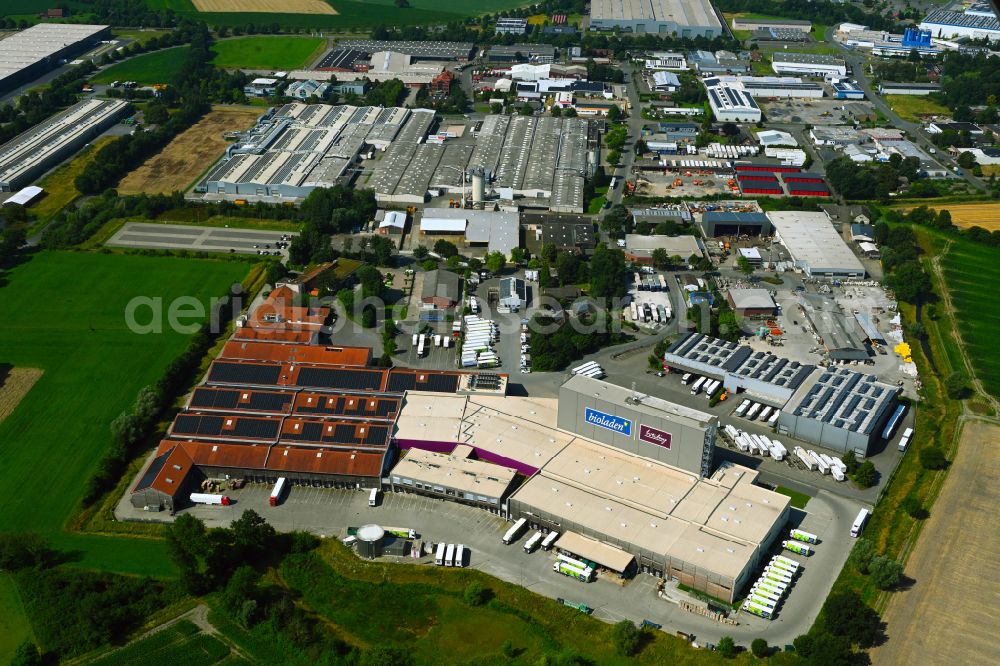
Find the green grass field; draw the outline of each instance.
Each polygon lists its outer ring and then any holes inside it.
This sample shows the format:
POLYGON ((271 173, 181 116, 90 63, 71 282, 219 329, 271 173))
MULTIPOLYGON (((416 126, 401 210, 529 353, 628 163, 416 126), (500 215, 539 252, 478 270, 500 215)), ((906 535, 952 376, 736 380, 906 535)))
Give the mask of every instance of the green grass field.
POLYGON ((0 525, 9 530, 36 530, 52 538, 56 546, 72 551, 81 566, 131 573, 169 575, 172 571, 160 542, 61 533, 109 440, 109 423, 131 405, 140 387, 155 383, 167 365, 186 347, 188 336, 170 331, 142 336, 130 331, 125 324, 126 305, 135 297, 161 298, 166 305, 181 296, 193 296, 204 302, 247 274, 247 264, 186 259, 43 251, 3 275, 6 283, 0 290, 0 306, 6 313, 0 332, 0 360, 17 366, 42 368, 46 372, 9 417, 0 424, 0 440, 5 462, 0 468, 0 525))
POLYGON ((199 628, 187 620, 182 620, 169 627, 90 662, 91 666, 136 666, 140 664, 183 664, 187 666, 207 666, 218 663, 229 656, 230 651, 228 646, 210 635, 199 633, 199 628))
POLYGON ((212 62, 217 66, 225 68, 270 69, 280 70, 297 69, 303 68, 321 55, 326 45, 326 39, 306 37, 277 37, 261 36, 217 41, 212 48, 216 55, 212 62))
POLYGON ((791 500, 791 506, 795 508, 802 509, 806 506, 810 499, 810 496, 805 494, 782 486, 775 487, 775 492, 788 496, 791 500))
POLYGON ((37 14, 50 8, 64 5, 73 13, 90 11, 92 8, 87 4, 78 0, 69 0, 65 2, 54 4, 49 0, 4 0, 0 5, 0 16, 18 15, 27 14, 37 14))
POLYGON ((1000 328, 1000 297, 996 290, 983 287, 1000 283, 1000 250, 986 246, 969 242, 956 241, 942 258, 942 267, 957 313, 958 327, 973 365, 986 390, 994 396, 1000 397, 1000 359, 993 348, 995 335, 1000 328))
POLYGON ((883 100, 904 120, 920 123, 922 115, 950 115, 951 110, 928 97, 907 95, 886 95, 883 100))
POLYGON ((9 663, 12 655, 19 645, 31 635, 31 630, 14 581, 9 574, 0 574, 0 663, 9 663))
POLYGON ((135 81, 140 84, 146 84, 167 83, 179 72, 190 47, 186 46, 181 46, 145 54, 117 63, 94 75, 92 82, 100 84, 109 84, 116 80, 121 81, 135 81))

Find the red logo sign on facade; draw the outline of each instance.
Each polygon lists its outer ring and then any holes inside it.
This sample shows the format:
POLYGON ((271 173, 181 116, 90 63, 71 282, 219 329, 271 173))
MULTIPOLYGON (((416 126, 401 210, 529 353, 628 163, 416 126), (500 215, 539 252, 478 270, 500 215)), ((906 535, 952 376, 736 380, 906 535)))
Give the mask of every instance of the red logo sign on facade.
POLYGON ((671 448, 672 435, 670 433, 641 424, 639 432, 639 439, 643 441, 669 449, 671 448))

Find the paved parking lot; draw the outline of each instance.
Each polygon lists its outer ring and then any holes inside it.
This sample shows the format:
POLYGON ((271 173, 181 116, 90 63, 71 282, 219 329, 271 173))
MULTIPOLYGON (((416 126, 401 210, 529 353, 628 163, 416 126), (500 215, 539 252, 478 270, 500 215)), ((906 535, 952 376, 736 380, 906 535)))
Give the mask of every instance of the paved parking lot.
MULTIPOLYGON (((164 224, 127 223, 105 244, 114 247, 183 250, 211 252, 229 252, 257 254, 259 250, 269 248, 271 252, 278 251, 275 245, 286 232, 164 224)), ((287 249, 279 251, 283 257, 287 257, 287 249)))
MULTIPOLYGON (((506 546, 500 539, 510 524, 491 512, 442 500, 407 494, 384 493, 377 508, 368 507, 368 491, 291 487, 279 507, 268 506, 271 485, 257 484, 226 492, 235 502, 229 507, 199 505, 182 510, 201 519, 210 527, 226 527, 250 507, 262 515, 279 531, 307 530, 328 538, 343 538, 349 525, 355 527, 370 523, 415 529, 419 541, 462 543, 470 550, 467 565, 550 598, 560 597, 587 604, 595 609, 594 617, 610 622, 649 619, 662 624, 667 630, 693 633, 701 643, 715 641, 727 634, 744 644, 761 635, 774 644, 787 643, 810 626, 853 542, 847 535, 858 505, 822 492, 808 504, 807 512, 795 512, 792 524, 820 536, 821 541, 811 559, 784 553, 803 563, 803 574, 797 579, 776 620, 769 622, 739 612, 737 626, 723 625, 685 610, 656 596, 658 580, 643 573, 623 585, 619 580, 600 578, 588 585, 552 572, 553 553, 539 550, 531 554, 524 553, 523 544, 532 532, 527 530, 516 543, 506 546)), ((119 519, 140 518, 172 521, 167 514, 150 514, 132 509, 125 500, 115 512, 119 519)), ((433 556, 424 556, 415 562, 433 567, 433 556)))

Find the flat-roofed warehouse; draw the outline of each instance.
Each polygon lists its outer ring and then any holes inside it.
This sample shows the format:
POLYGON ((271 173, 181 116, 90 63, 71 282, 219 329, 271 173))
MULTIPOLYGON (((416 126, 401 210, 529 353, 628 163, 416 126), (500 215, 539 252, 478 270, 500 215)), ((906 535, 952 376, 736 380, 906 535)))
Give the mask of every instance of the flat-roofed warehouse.
POLYGON ((558 425, 560 429, 639 455, 674 466, 699 476, 707 476, 711 470, 718 424, 711 415, 648 395, 635 392, 607 382, 575 374, 560 387, 558 411, 558 425))
POLYGON ((60 23, 40 23, 0 40, 0 95, 40 76, 47 71, 60 65, 62 61, 82 52, 110 34, 110 26, 60 23))
POLYGON ((474 459, 472 446, 458 445, 449 453, 441 453, 412 448, 394 466, 389 475, 393 492, 411 492, 473 505, 490 510, 499 510, 514 486, 517 473, 515 469, 474 459))
POLYGON ((203 187, 209 195, 226 198, 253 196, 297 200, 304 198, 316 187, 330 187, 351 177, 351 170, 365 148, 386 149, 400 137, 413 133, 423 136, 429 123, 423 124, 419 120, 434 116, 432 112, 415 112, 402 108, 338 106, 292 103, 270 110, 235 144, 229 146, 224 157, 206 176, 203 187), (418 127, 409 132, 415 120, 418 127))
POLYGON ((131 106, 126 101, 90 99, 74 105, 62 112, 22 133, 0 147, 0 191, 13 191, 29 183, 74 153, 95 137, 124 116, 131 106))
POLYGON ((815 277, 864 277, 865 269, 860 261, 833 226, 827 213, 794 211, 771 211, 767 215, 775 229, 776 240, 786 248, 796 266, 804 271, 807 275, 815 277))
POLYGON ((777 423, 777 432, 839 452, 858 452, 867 455, 880 440, 883 427, 897 405, 900 388, 880 381, 875 376, 863 374, 843 367, 818 368, 809 379, 801 385, 781 411, 777 423))
POLYGON ((617 29, 638 34, 650 33, 664 35, 673 35, 684 38, 702 37, 715 38, 724 34, 723 26, 709 0, 592 0, 590 12, 590 30, 611 31, 617 29))
POLYGON ((426 61, 468 61, 475 53, 474 44, 470 42, 426 41, 395 41, 373 40, 338 40, 337 47, 341 49, 349 49, 369 54, 386 51, 404 54, 410 56, 415 60, 426 61))
POLYGON ((667 465, 606 446, 578 440, 566 446, 508 499, 510 518, 526 517, 533 526, 562 532, 556 547, 586 558, 606 568, 627 575, 637 570, 680 582, 727 601, 735 599, 783 529, 789 513, 789 498, 753 484, 757 472, 740 466, 726 466, 707 479, 667 465))

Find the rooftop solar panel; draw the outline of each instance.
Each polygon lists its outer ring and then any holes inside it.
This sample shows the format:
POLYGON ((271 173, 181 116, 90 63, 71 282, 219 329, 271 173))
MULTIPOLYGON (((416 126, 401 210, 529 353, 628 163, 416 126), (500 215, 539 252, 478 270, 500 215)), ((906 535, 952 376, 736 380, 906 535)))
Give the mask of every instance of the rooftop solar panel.
POLYGON ((379 371, 373 371, 302 367, 299 372, 296 382, 297 386, 373 391, 377 391, 381 389, 383 373, 379 371))
POLYGON ((139 490, 149 488, 162 468, 173 449, 170 449, 154 459, 154 460, 147 469, 145 473, 134 489, 139 490))
POLYGON ((281 375, 281 366, 277 365, 253 364, 219 361, 215 361, 209 371, 208 382, 231 384, 277 385, 281 375))

